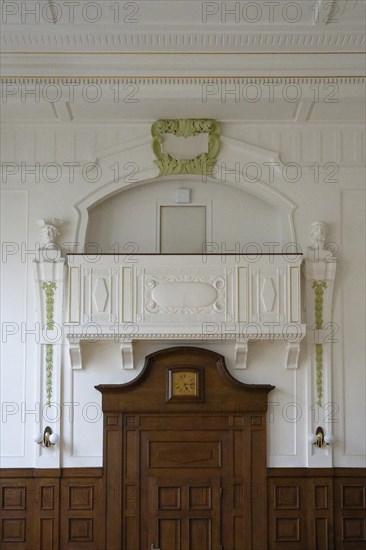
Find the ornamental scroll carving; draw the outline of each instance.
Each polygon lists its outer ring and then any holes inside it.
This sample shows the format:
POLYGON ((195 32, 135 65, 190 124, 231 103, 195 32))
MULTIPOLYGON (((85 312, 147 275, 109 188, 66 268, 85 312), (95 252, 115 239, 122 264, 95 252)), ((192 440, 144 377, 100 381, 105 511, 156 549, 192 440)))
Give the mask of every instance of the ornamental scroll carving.
POLYGON ((225 311, 225 280, 221 277, 199 276, 184 274, 185 275, 156 276, 147 278, 145 282, 145 297, 144 302, 145 310, 151 313, 186 314, 195 314, 225 311))
POLYGON ((215 165, 220 146, 219 138, 220 132, 219 125, 216 121, 208 119, 173 119, 171 120, 159 120, 154 123, 151 128, 152 140, 152 148, 157 158, 154 162, 160 170, 160 175, 192 174, 201 175, 212 175, 213 169, 215 165), (186 138, 195 136, 203 133, 208 133, 208 149, 207 153, 202 153, 191 159, 177 159, 170 154, 162 151, 163 139, 163 134, 172 134, 178 137, 182 137, 186 138))

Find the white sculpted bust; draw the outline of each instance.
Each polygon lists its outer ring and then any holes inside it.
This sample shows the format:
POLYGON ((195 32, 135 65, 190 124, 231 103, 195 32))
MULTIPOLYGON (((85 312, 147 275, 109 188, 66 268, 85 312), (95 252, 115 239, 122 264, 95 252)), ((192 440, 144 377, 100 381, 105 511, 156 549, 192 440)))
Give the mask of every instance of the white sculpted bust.
POLYGON ((316 221, 311 224, 310 229, 310 236, 313 242, 313 243, 309 248, 313 250, 317 249, 319 250, 323 250, 326 242, 328 232, 328 228, 327 224, 321 221, 316 221))
POLYGON ((51 218, 50 220, 42 219, 38 221, 38 224, 41 228, 41 234, 44 248, 48 248, 52 249, 57 248, 57 244, 56 239, 61 233, 59 226, 62 225, 63 221, 56 218, 51 218))

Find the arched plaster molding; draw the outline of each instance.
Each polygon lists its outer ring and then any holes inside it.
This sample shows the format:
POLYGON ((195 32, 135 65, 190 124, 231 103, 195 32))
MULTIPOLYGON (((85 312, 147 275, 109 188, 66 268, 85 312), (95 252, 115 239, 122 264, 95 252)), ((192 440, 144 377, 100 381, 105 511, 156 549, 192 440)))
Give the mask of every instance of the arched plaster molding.
MULTIPOLYGON (((239 140, 221 137, 221 147, 217 162, 217 167, 212 177, 208 177, 205 181, 218 183, 233 186, 254 195, 286 213, 292 241, 296 243, 296 236, 293 218, 294 211, 298 207, 292 200, 278 189, 283 183, 282 171, 283 165, 279 157, 278 153, 251 145, 239 140), (243 177, 242 170, 251 163, 255 163, 259 166, 271 167, 271 177, 265 178, 262 171, 260 180, 249 181, 243 177), (225 179, 222 178, 222 170, 225 166, 225 179)), ((121 150, 117 146, 104 151, 96 159, 102 174, 108 174, 103 184, 73 206, 78 218, 75 239, 80 244, 81 252, 85 242, 88 222, 88 210, 92 207, 118 193, 136 186, 153 182, 159 175, 159 171, 154 163, 155 157, 152 150, 150 140, 136 142, 132 147, 121 150), (120 170, 126 166, 131 168, 137 166, 137 171, 124 177, 120 170), (113 176, 112 166, 116 167, 113 173, 119 166, 120 179, 113 176)), ((166 176, 159 178, 177 181, 187 181, 187 176, 166 176)), ((198 176, 188 176, 196 180, 198 176)))

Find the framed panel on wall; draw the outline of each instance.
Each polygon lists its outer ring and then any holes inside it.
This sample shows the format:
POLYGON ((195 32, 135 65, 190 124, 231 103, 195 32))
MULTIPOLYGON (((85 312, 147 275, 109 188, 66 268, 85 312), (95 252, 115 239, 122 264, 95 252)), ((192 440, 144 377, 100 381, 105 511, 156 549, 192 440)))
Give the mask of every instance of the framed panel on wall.
POLYGON ((185 253, 189 254, 200 253, 205 249, 205 243, 211 240, 211 203, 192 204, 182 205, 157 203, 157 225, 156 252, 161 253, 178 254, 185 253))

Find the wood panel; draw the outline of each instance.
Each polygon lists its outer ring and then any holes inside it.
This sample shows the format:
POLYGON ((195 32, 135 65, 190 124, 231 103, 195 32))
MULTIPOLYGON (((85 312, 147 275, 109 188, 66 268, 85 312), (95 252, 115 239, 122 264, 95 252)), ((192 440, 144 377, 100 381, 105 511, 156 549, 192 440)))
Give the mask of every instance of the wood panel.
MULTIPOLYGON (((68 550, 74 548, 93 550, 104 550, 103 540, 106 530, 105 511, 110 514, 119 513, 120 490, 112 484, 113 478, 109 480, 109 494, 104 507, 103 482, 103 470, 96 468, 61 470, 0 469, 0 547, 6 550, 68 550)), ((363 550, 366 546, 365 528, 366 514, 366 469, 358 468, 314 469, 298 468, 267 469, 268 499, 268 513, 263 515, 262 520, 268 523, 268 549, 341 550, 363 550)), ((261 493, 246 484, 240 475, 240 456, 246 460, 249 445, 244 445, 242 432, 234 430, 231 437, 234 467, 233 489, 222 496, 222 508, 232 503, 232 519, 224 550, 242 550, 248 546, 244 536, 250 529, 247 510, 254 498, 261 498, 261 493)), ((137 478, 136 462, 138 455, 138 446, 135 439, 137 423, 135 418, 128 421, 131 435, 130 444, 137 451, 128 458, 127 475, 124 480, 123 504, 126 515, 123 526, 123 540, 128 550, 141 550, 133 536, 139 526, 136 486, 137 478)), ((170 510, 180 506, 181 494, 168 485, 159 495, 161 507, 170 510)), ((192 486, 189 496, 190 506, 200 509, 209 506, 209 496, 205 487, 192 486)), ((170 540, 173 548, 175 539, 178 535, 179 525, 174 518, 161 524, 162 537, 170 540)), ((199 529, 201 538, 205 532, 203 523, 192 528, 199 529)), ((118 416, 108 424, 118 426, 118 416)), ((256 550, 266 550, 265 541, 262 546, 255 546, 256 550)), ((121 448, 117 439, 116 450, 121 448)))
POLYGON ((62 479, 61 488, 61 508, 62 512, 60 520, 60 541, 61 549, 74 550, 103 548, 104 541, 103 530, 103 522, 100 526, 101 519, 104 515, 103 480, 90 477, 75 478, 74 477, 62 479))
POLYGON ((339 476, 335 481, 335 497, 337 504, 335 516, 336 534, 337 538, 340 542, 342 550, 357 550, 366 548, 366 486, 362 478, 356 477, 339 476))
POLYGON ((1 495, 0 524, 0 547, 9 550, 72 550, 76 549, 95 550, 103 550, 104 528, 104 506, 102 469, 94 468, 57 470, 32 469, 0 470, 0 491, 1 495))
POLYGON ((290 550, 356 550, 366 548, 366 532, 365 528, 366 516, 366 470, 362 468, 316 469, 288 468, 268 469, 268 511, 269 549, 281 550, 286 548, 290 550))

